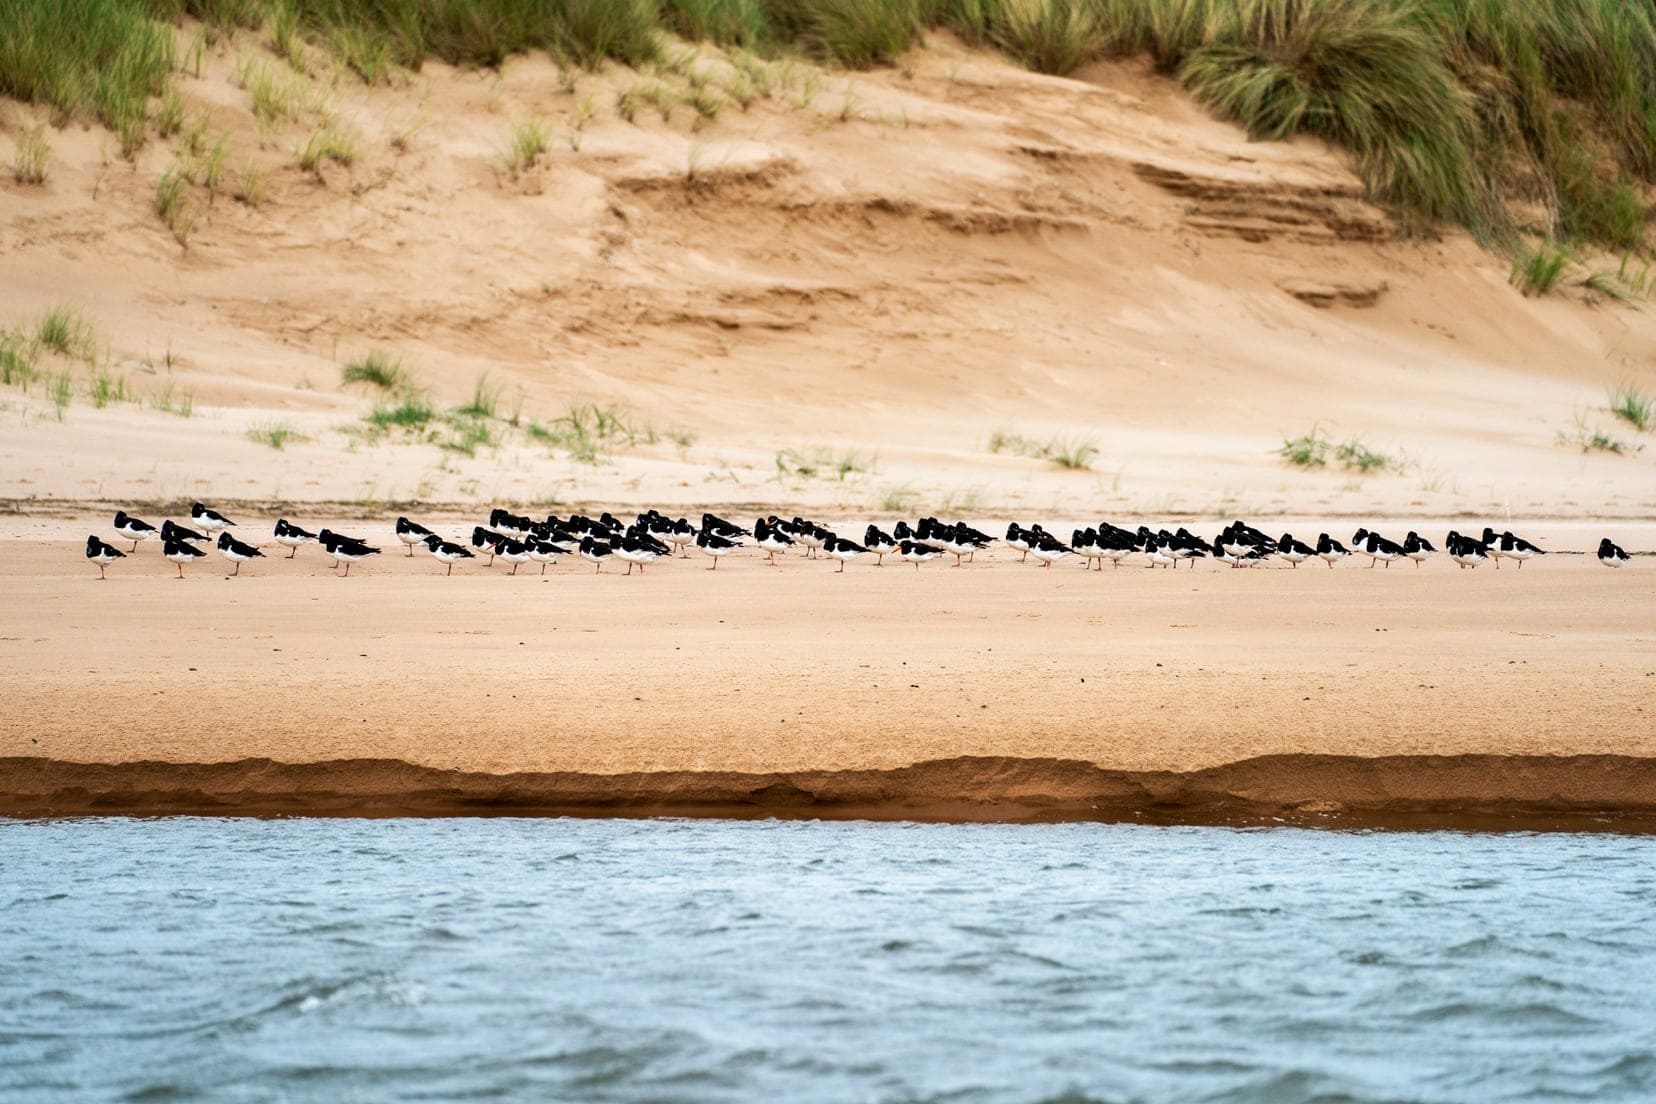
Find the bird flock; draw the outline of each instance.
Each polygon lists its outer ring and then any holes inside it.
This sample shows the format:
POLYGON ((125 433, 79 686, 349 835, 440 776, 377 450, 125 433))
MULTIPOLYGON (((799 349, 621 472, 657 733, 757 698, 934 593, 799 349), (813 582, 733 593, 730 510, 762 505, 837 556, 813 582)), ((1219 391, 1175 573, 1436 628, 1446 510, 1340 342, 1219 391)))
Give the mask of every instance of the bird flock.
MULTIPOLYGON (((837 573, 866 555, 878 566, 890 555, 915 567, 952 554, 956 567, 997 542, 996 538, 963 522, 945 523, 935 517, 898 521, 889 533, 869 523, 859 543, 807 518, 764 517, 748 528, 706 512, 698 524, 650 509, 626 524, 606 510, 597 519, 578 514, 537 519, 495 507, 485 525, 474 525, 465 543, 450 540, 407 517, 398 517, 393 533, 411 558, 421 549, 452 573, 456 564, 486 556, 485 565, 509 564, 513 575, 525 564, 538 563, 544 576, 547 566, 573 554, 602 572, 605 562, 626 562, 628 576, 667 556, 688 557, 691 547, 710 558, 715 571, 721 558, 749 547, 764 553, 768 565, 789 552, 838 561, 837 573)), ((1404 558, 1420 566, 1440 550, 1412 529, 1399 543, 1367 528, 1357 529, 1349 547, 1324 532, 1311 544, 1285 533, 1277 538, 1237 519, 1210 540, 1181 527, 1176 530, 1127 529, 1107 522, 1073 531, 1067 543, 1042 527, 1011 523, 1000 540, 1026 563, 1031 557, 1045 568, 1074 555, 1085 569, 1102 570, 1106 560, 1115 568, 1136 557, 1148 568, 1175 569, 1180 562, 1211 558, 1236 570, 1276 560, 1297 567, 1314 558, 1331 568, 1349 556, 1367 556, 1370 568, 1404 558)), ((94 534, 87 537, 85 555, 106 578, 106 569, 145 542, 158 539, 163 557, 177 566, 180 579, 185 567, 207 557, 209 547, 234 566, 229 577, 238 576, 242 564, 265 556, 261 548, 227 532, 237 524, 218 511, 195 502, 187 526, 165 519, 159 528, 122 510, 113 515, 114 534, 133 543, 125 552, 94 534)), ((1443 553, 1463 570, 1508 559, 1521 565, 1546 551, 1511 532, 1485 527, 1479 537, 1450 530, 1443 542, 1443 553)), ((271 538, 294 558, 300 548, 315 542, 348 577, 351 565, 383 552, 365 540, 323 528, 313 533, 281 517, 275 523, 271 538)), ((1605 537, 1596 551, 1600 563, 1617 569, 1628 562, 1628 553, 1605 537)))

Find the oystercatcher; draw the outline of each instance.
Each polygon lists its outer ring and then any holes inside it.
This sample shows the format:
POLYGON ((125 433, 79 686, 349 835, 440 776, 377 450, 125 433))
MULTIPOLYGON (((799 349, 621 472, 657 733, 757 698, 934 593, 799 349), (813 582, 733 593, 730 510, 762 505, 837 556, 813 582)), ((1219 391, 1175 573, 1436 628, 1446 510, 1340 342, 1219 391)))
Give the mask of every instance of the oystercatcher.
POLYGON ((1464 536, 1457 531, 1452 530, 1446 535, 1445 550, 1448 556, 1463 570, 1470 567, 1475 569, 1478 565, 1486 562, 1490 559, 1488 547, 1481 542, 1464 536))
POLYGON ((542 564, 541 576, 545 575, 547 565, 570 553, 570 548, 553 541, 532 538, 527 543, 531 560, 542 564))
POLYGON ((682 517, 670 523, 670 529, 665 538, 667 542, 678 548, 680 557, 685 558, 690 557, 686 547, 694 543, 697 531, 687 518, 682 517))
POLYGON ((466 558, 473 558, 474 554, 468 549, 461 545, 445 541, 439 535, 432 533, 425 540, 425 547, 434 558, 447 565, 446 576, 452 576, 452 568, 455 563, 466 558))
POLYGON ((1524 539, 1516 536, 1509 531, 1503 532, 1498 539, 1498 544, 1490 542, 1491 530, 1486 528, 1485 543, 1490 545, 1492 553, 1498 547, 1500 557, 1516 559, 1520 568, 1525 560, 1534 556, 1546 554, 1544 550, 1524 539))
POLYGON ((205 556, 206 552, 185 540, 171 540, 163 539, 163 556, 178 566, 180 580, 184 577, 183 570, 183 564, 192 562, 205 556))
POLYGON ((897 547, 896 541, 873 524, 870 524, 865 531, 863 544, 869 552, 877 556, 877 566, 883 566, 883 555, 893 553, 897 547))
POLYGON ((614 555, 628 563, 627 575, 631 575, 634 564, 639 568, 639 574, 643 574, 646 565, 655 561, 661 555, 645 533, 629 533, 623 537, 619 545, 614 547, 614 555))
POLYGON ((1425 538, 1421 537, 1416 531, 1409 530, 1402 547, 1403 555, 1414 561, 1417 567, 1428 559, 1436 550, 1432 544, 1425 538))
POLYGON ((1600 563, 1608 567, 1618 568, 1629 562, 1629 556, 1624 550, 1607 538, 1602 538, 1597 553, 1597 558, 1600 563))
POLYGON ((866 547, 830 533, 824 541, 824 550, 827 555, 840 561, 839 567, 836 573, 843 573, 847 563, 853 561, 856 557, 869 551, 866 547))
POLYGON ((209 539, 205 534, 177 525, 169 520, 164 520, 160 532, 163 543, 170 541, 206 543, 209 539))
POLYGON ((1008 546, 1020 552, 1020 562, 1026 562, 1031 545, 1032 534, 1020 527, 1018 523, 1014 522, 1009 524, 1004 540, 1008 546))
POLYGON ((486 552, 489 557, 486 566, 491 565, 499 544, 507 538, 502 534, 480 526, 474 526, 470 540, 471 547, 479 552, 486 552))
POLYGON ((1043 533, 1041 539, 1032 545, 1030 553, 1043 562, 1043 568, 1050 569, 1053 563, 1067 555, 1071 554, 1072 550, 1051 536, 1043 533))
MULTIPOLYGON (((921 563, 928 562, 943 554, 940 548, 910 540, 904 539, 899 542, 898 549, 900 558, 913 564, 917 571, 921 563)), ((906 528, 905 523, 898 522, 899 529, 906 528)))
POLYGON ((221 556, 235 564, 231 577, 238 576, 240 564, 254 558, 264 556, 258 547, 239 541, 227 532, 221 532, 216 546, 221 556))
POLYGON ((1278 543, 1277 548, 1277 554, 1292 564, 1296 569, 1302 562, 1316 554, 1312 548, 1294 539, 1291 534, 1285 532, 1278 543))
POLYGON ((136 551, 139 541, 158 538, 158 530, 152 525, 129 515, 123 510, 118 510, 114 516, 113 527, 117 533, 133 542, 132 551, 136 551))
POLYGON ((607 543, 589 535, 583 537, 578 548, 579 556, 595 564, 595 573, 601 573, 602 562, 613 553, 612 547, 607 543))
POLYGON ((297 548, 316 539, 316 534, 293 525, 286 520, 279 518, 275 524, 273 536, 276 542, 290 548, 290 555, 286 558, 292 559, 296 554, 297 548))
POLYGON ((760 519, 755 523, 754 532, 756 545, 768 553, 767 564, 776 565, 775 555, 794 545, 795 541, 783 531, 775 519, 768 520, 760 519))
POLYGON ((1339 542, 1331 537, 1328 533, 1324 532, 1319 537, 1315 553, 1320 558, 1332 569, 1336 561, 1349 555, 1349 551, 1339 542))
POLYGON ((508 538, 500 542, 496 549, 496 554, 502 561, 512 565, 511 575, 515 575, 518 568, 521 564, 529 562, 530 558, 529 546, 520 541, 508 538))
POLYGON ((191 508, 191 517, 194 524, 198 525, 208 533, 214 533, 236 525, 231 520, 216 511, 206 507, 201 502, 195 502, 191 508))
MULTIPOLYGON (((696 536, 695 545, 704 553, 713 558, 713 566, 707 570, 716 570, 719 558, 732 552, 742 544, 739 540, 721 536, 704 528, 696 536)), ((710 515, 704 515, 704 519, 712 517, 710 515)))
POLYGON ((103 541, 95 535, 88 535, 85 553, 86 558, 100 566, 100 579, 105 579, 105 568, 117 559, 123 558, 126 554, 103 541))
POLYGON ((1357 552, 1371 556, 1371 569, 1377 562, 1385 562, 1389 570, 1389 563, 1403 554, 1403 549, 1401 545, 1365 528, 1361 528, 1354 534, 1353 541, 1357 552))
POLYGON ((318 533, 319 542, 327 553, 335 559, 334 568, 342 562, 345 566, 344 577, 348 577, 351 564, 381 552, 379 548, 370 546, 358 539, 335 533, 325 528, 318 533))
POLYGON ((414 546, 425 544, 427 538, 433 534, 431 530, 403 516, 399 516, 396 521, 395 532, 396 537, 407 546, 407 556, 412 558, 414 546))

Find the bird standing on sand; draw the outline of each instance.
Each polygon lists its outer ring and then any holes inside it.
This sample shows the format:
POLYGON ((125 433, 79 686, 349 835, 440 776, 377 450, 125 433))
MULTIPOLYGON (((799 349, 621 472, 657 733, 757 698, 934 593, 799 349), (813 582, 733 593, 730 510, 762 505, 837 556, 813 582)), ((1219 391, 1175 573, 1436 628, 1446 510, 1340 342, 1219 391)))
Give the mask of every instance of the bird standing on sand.
POLYGON ((768 553, 767 565, 776 566, 776 553, 785 551, 794 545, 795 541, 785 532, 777 522, 759 518, 754 527, 755 544, 768 553))
POLYGON ((630 576, 635 565, 642 576, 646 564, 653 563, 661 554, 656 548, 651 546, 654 542, 646 543, 649 539, 645 533, 629 533, 622 538, 620 543, 614 547, 614 554, 620 559, 628 563, 628 571, 624 574, 630 576))
POLYGON ((1296 570, 1300 563, 1316 554, 1314 550, 1302 542, 1295 540, 1291 534, 1285 532, 1277 545, 1277 554, 1292 564, 1296 570))
POLYGON ((236 524, 220 513, 205 506, 198 502, 191 505, 191 521, 209 534, 217 533, 236 524))
POLYGON ((1495 538, 1492 529, 1486 527, 1484 535, 1484 543, 1489 546, 1491 553, 1497 557, 1497 569, 1499 569, 1499 558, 1510 558, 1516 560, 1521 568, 1524 561, 1536 555, 1545 555, 1544 550, 1507 530, 1495 538))
POLYGON ((171 541, 184 542, 207 543, 209 539, 205 534, 178 525, 169 520, 164 520, 160 532, 163 543, 171 541))
POLYGON ((528 543, 530 558, 542 565, 541 576, 545 575, 547 565, 570 553, 568 548, 553 541, 532 538, 528 543))
POLYGON ((877 556, 876 566, 883 566, 883 555, 895 552, 897 548, 897 543, 893 538, 871 523, 865 531, 863 544, 869 552, 877 556))
POLYGON ((373 555, 380 554, 380 549, 370 546, 358 539, 335 533, 325 527, 318 535, 319 544, 334 558, 336 567, 343 562, 345 566, 344 577, 348 577, 351 564, 373 555))
POLYGON ((275 525, 273 535, 277 543, 290 548, 289 560, 295 557, 298 547, 315 541, 317 535, 290 523, 284 518, 279 518, 275 525))
POLYGON ((707 570, 716 570, 717 564, 720 558, 732 552, 741 545, 739 540, 720 536, 704 528, 697 535, 695 542, 697 548, 713 559, 713 566, 707 570))
POLYGON ((836 573, 844 573, 846 564, 869 551, 866 547, 836 535, 829 534, 823 546, 827 555, 840 561, 839 567, 836 573))
POLYGON ((583 537, 578 548, 579 556, 595 564, 595 573, 601 573, 602 562, 613 553, 612 546, 589 535, 583 537))
POLYGON ((1600 563, 1608 567, 1619 568, 1629 561, 1629 556, 1625 551, 1608 538, 1601 539, 1597 552, 1597 558, 1600 563))
MULTIPOLYGON (((905 561, 911 563, 916 567, 917 573, 920 564, 936 558, 943 554, 940 548, 910 540, 904 539, 899 542, 899 557, 905 561)), ((903 526, 904 522, 898 525, 903 526)))
POLYGON ((100 566, 100 579, 106 578, 105 573, 106 567, 117 559, 122 558, 127 554, 102 541, 94 535, 88 535, 85 553, 86 558, 100 566))
POLYGON ((455 563, 466 558, 473 558, 473 553, 463 546, 445 541, 436 534, 430 534, 424 542, 429 553, 437 560, 447 565, 446 576, 452 576, 452 568, 455 563))
POLYGON ((178 566, 179 578, 184 579, 183 564, 190 563, 206 556, 206 552, 185 540, 176 539, 163 541, 163 556, 178 566))
POLYGON ((1315 554, 1326 562, 1331 570, 1336 561, 1349 555, 1349 551, 1339 542, 1333 539, 1327 532, 1320 534, 1316 548, 1315 554))
POLYGON ((523 542, 509 538, 500 542, 496 549, 496 555, 503 561, 512 565, 511 575, 515 575, 519 565, 530 561, 529 547, 523 542))
POLYGON ((414 554, 414 546, 423 545, 428 537, 433 535, 431 530, 403 516, 398 516, 395 527, 395 535, 407 548, 407 555, 411 558, 414 554))
POLYGON ((1033 544, 1030 551, 1033 556, 1042 562, 1043 568, 1050 569, 1053 563, 1072 553, 1071 549, 1049 535, 1043 534, 1042 539, 1033 544))
POLYGON ((239 575, 240 564, 256 557, 263 557, 263 553, 255 546, 239 541, 227 532, 221 532, 216 545, 221 556, 235 564, 231 578, 239 575))
POLYGON ((134 542, 131 551, 136 551, 139 541, 158 538, 158 530, 152 525, 129 515, 123 510, 118 510, 114 516, 113 527, 118 534, 134 542))
POLYGON ((1403 555, 1414 561, 1417 567, 1428 559, 1437 550, 1427 539, 1420 536, 1416 531, 1409 530, 1402 547, 1403 555))

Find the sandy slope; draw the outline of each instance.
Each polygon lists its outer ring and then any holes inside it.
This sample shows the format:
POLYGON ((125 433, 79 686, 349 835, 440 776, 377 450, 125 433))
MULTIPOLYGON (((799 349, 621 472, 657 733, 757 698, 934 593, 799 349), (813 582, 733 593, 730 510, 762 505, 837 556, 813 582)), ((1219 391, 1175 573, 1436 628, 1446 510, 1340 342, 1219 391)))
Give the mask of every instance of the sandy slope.
POLYGON ((230 142, 230 166, 261 165, 273 198, 259 209, 195 192, 200 217, 186 253, 153 214, 155 185, 181 140, 152 145, 133 166, 114 158, 101 130, 61 132, 46 188, 0 183, 0 283, 10 319, 21 323, 54 302, 80 303, 136 394, 194 393, 197 414, 186 420, 127 403, 96 411, 81 399, 58 421, 40 393, 0 395, 4 497, 31 505, 178 500, 385 502, 793 502, 866 511, 882 503, 1053 514, 1287 512, 1646 517, 1656 508, 1656 456, 1585 456, 1557 436, 1604 425, 1604 387, 1627 376, 1655 386, 1656 313, 1566 295, 1527 302, 1508 285, 1506 264, 1459 235, 1400 242, 1339 156, 1312 142, 1256 143, 1198 111, 1173 85, 1132 65, 1100 64, 1072 81, 1035 76, 937 37, 902 68, 847 77, 791 63, 773 68, 774 95, 700 125, 687 107, 620 120, 615 96, 638 83, 685 88, 691 71, 719 80, 731 70, 710 48, 674 73, 576 75, 571 88, 544 58, 513 59, 499 75, 428 67, 404 86, 374 89, 323 73, 305 84, 303 117, 261 131, 234 76, 238 59, 259 53, 251 37, 220 45, 183 93, 230 142), (461 402, 485 370, 526 417, 553 418, 577 397, 629 406, 639 421, 695 438, 620 449, 602 466, 580 464, 502 426, 502 447, 469 458, 431 446, 360 442, 346 434, 373 396, 339 387, 339 363, 374 347, 399 353, 443 402, 461 402), (1410 459, 1406 473, 1372 477, 1290 471, 1270 451, 1315 424, 1410 459), (985 447, 994 430, 1096 441, 1094 469, 1079 473, 985 447), (292 152, 325 113, 360 137, 357 164, 302 174, 292 152), (537 114, 561 134, 545 164, 515 177, 496 165, 511 122, 537 114), (822 449, 860 461, 848 478, 777 475, 776 453, 822 449), (275 454, 243 431, 276 418, 319 438, 275 454))

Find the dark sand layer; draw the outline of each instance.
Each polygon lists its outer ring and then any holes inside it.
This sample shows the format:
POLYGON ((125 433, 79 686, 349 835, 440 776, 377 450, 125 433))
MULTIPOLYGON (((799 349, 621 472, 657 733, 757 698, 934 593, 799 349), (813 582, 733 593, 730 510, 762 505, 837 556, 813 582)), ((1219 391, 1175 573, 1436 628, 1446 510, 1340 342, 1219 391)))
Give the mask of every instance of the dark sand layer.
POLYGON ((1496 756, 1358 758, 1283 754, 1192 772, 1110 770, 1078 761, 970 757, 926 762, 898 769, 752 773, 715 771, 488 774, 442 770, 389 760, 344 760, 293 765, 258 759, 209 764, 158 763, 86 764, 27 758, 0 760, 0 815, 496 816, 698 816, 1001 822, 1080 820, 1174 823, 1656 831, 1656 760, 1611 756, 1540 757, 1496 756))

